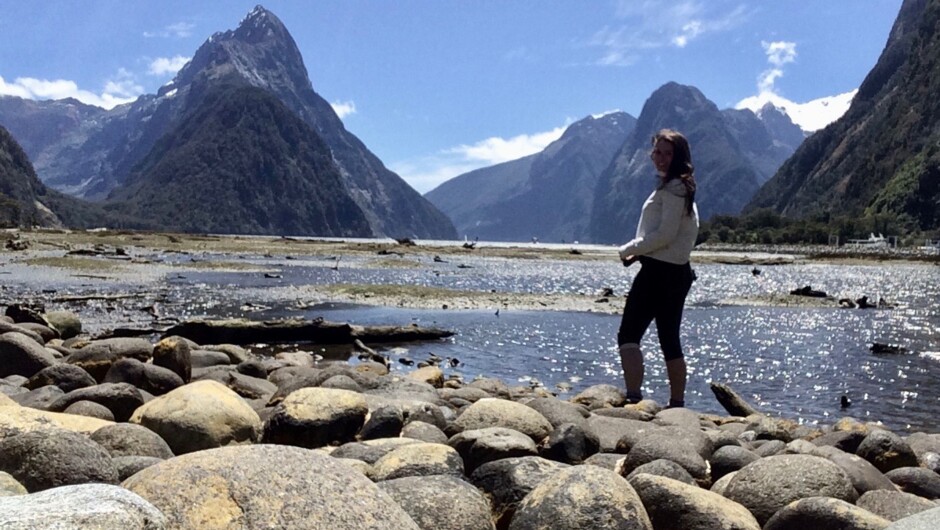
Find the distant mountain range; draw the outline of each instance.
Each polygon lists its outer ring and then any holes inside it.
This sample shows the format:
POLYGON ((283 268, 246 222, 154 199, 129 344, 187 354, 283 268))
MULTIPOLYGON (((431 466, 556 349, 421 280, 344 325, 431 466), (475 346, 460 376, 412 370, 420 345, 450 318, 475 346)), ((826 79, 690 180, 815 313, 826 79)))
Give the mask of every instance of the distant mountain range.
POLYGON ((587 225, 590 219, 598 177, 635 125, 636 119, 627 113, 615 112, 598 118, 588 117, 569 126, 560 138, 538 153, 516 160, 473 171, 450 180, 424 195, 451 218, 461 236, 498 241, 527 241, 534 237, 546 241, 571 241, 588 238, 587 225))
MULTIPOLYGON (((159 92, 106 112, 73 101, 37 102, 11 97, 0 98, 0 121, 24 145, 42 181, 58 189, 91 200, 107 199, 109 212, 137 216, 164 229, 188 230, 201 226, 227 232, 309 235, 416 237, 442 239, 457 237, 449 219, 384 165, 344 126, 327 101, 314 92, 298 48, 277 16, 258 6, 241 23, 236 30, 213 34, 196 52, 192 60, 159 92), (239 166, 227 161, 232 152, 216 152, 212 165, 188 166, 201 162, 166 147, 179 145, 178 137, 187 135, 189 153, 212 148, 224 130, 193 126, 194 115, 214 123, 225 123, 225 117, 208 116, 202 105, 214 105, 215 111, 231 113, 237 110, 218 104, 220 89, 237 91, 244 87, 255 87, 275 98, 284 109, 273 112, 270 100, 243 92, 236 97, 255 120, 279 119, 286 113, 295 116, 287 135, 318 151, 301 155, 309 159, 299 164, 295 146, 282 142, 267 143, 268 150, 253 149, 238 154, 239 166), (223 173, 230 179, 263 186, 239 188, 238 200, 200 179, 209 175, 212 182, 221 182, 223 173), (266 183, 267 168, 279 165, 281 174, 291 173, 291 179, 266 183), (167 206, 183 198, 198 209, 179 209, 167 216, 167 206), (170 182, 174 187, 148 186, 144 182, 170 182), (204 224, 208 211, 216 216, 216 223, 204 224), (306 200, 318 206, 305 210, 299 203, 306 200), (215 164, 225 161, 224 172, 216 172, 215 164), (329 221, 327 211, 334 211, 338 217, 329 221), (134 187, 127 187, 133 175, 134 187)), ((246 134, 278 130, 278 122, 237 123, 246 134)))
POLYGON ((803 140, 804 134, 786 115, 772 106, 766 106, 757 114, 749 110, 720 110, 695 88, 670 82, 651 94, 638 119, 621 112, 598 118, 589 117, 570 126, 560 138, 540 153, 458 176, 425 195, 451 218, 464 237, 504 241, 527 241, 534 237, 546 242, 571 241, 617 243, 632 237, 642 204, 655 185, 655 176, 649 158, 651 136, 663 127, 681 130, 690 140, 699 185, 698 206, 704 219, 716 214, 737 214, 803 140))
POLYGON ((940 2, 924 0, 904 0, 881 57, 863 82, 846 114, 808 139, 753 198, 747 209, 770 208, 789 217, 841 215, 856 216, 884 215, 905 222, 907 230, 940 230, 940 126, 940 46, 940 2))

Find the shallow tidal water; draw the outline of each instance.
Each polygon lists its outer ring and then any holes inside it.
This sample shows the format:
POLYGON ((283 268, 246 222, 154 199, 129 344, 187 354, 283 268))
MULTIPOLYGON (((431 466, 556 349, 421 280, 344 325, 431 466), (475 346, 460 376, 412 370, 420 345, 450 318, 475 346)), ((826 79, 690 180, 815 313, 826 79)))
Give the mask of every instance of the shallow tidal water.
MULTIPOLYGON (((940 410, 940 267, 933 264, 888 262, 884 264, 800 263, 759 267, 760 275, 752 274, 752 265, 693 264, 698 277, 689 295, 682 331, 689 371, 687 405, 695 410, 725 414, 707 386, 712 381, 728 384, 762 411, 812 424, 829 424, 846 415, 865 421, 881 421, 894 430, 940 432, 936 419, 940 410), (771 306, 766 300, 807 284, 838 298, 885 298, 893 309, 859 309, 771 306), (868 349, 874 341, 905 347, 909 352, 897 355, 873 355, 868 349), (840 397, 847 394, 853 405, 840 409, 840 397)), ((620 315, 567 311, 526 311, 491 308, 468 310, 360 306, 326 301, 299 309, 284 293, 303 286, 334 283, 415 285, 500 293, 569 294, 595 295, 608 286, 621 298, 639 267, 623 268, 616 261, 507 259, 476 255, 447 257, 447 262, 411 267, 377 266, 372 258, 343 258, 338 262, 320 257, 286 260, 281 257, 250 256, 242 261, 278 271, 275 279, 256 272, 189 271, 169 274, 144 286, 135 286, 133 278, 119 288, 159 294, 158 308, 183 318, 207 316, 245 316, 256 320, 290 316, 320 317, 357 324, 417 324, 454 330, 456 335, 444 341, 385 345, 376 348, 390 356, 395 370, 409 370, 398 359, 424 360, 431 354, 460 360, 458 367, 445 366, 445 374, 457 373, 467 380, 479 375, 501 378, 511 385, 542 385, 566 398, 599 382, 623 386, 615 342, 620 315)), ((79 283, 35 273, 21 278, 10 263, 16 282, 5 283, 7 299, 69 287, 71 293, 100 289, 93 277, 79 283)), ((645 394, 663 404, 668 398, 668 384, 653 325, 642 343, 646 360, 645 394)), ((130 303, 114 307, 110 302, 93 302, 82 309, 106 325, 128 325, 128 320, 151 318, 130 303)), ((205 255, 200 260, 233 261, 234 257, 205 255)), ((317 353, 317 347, 299 346, 317 353)), ((430 263, 431 255, 418 258, 430 263)), ((143 296, 139 305, 151 303, 143 296)))

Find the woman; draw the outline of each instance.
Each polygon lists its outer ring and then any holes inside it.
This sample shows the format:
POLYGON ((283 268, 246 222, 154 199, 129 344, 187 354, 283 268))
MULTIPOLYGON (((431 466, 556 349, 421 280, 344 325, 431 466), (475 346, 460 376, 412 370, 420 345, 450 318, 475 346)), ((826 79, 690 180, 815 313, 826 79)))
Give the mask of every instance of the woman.
POLYGON ((635 403, 643 399, 641 390, 644 374, 643 356, 639 344, 651 322, 655 320, 660 343, 665 359, 670 387, 669 407, 684 407, 686 368, 679 335, 682 314, 686 297, 695 277, 688 261, 698 233, 699 221, 694 199, 696 186, 688 141, 682 134, 665 128, 653 136, 651 158, 659 177, 659 185, 644 203, 635 238, 619 248, 620 258, 626 267, 639 260, 641 265, 629 292, 618 336, 619 351, 626 385, 628 402, 635 403))

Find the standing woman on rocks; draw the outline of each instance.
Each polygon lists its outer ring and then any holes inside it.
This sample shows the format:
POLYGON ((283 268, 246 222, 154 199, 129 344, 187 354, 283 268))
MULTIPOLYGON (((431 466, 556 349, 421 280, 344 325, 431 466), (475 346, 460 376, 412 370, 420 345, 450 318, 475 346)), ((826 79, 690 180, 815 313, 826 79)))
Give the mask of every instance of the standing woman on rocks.
POLYGON ((627 392, 627 402, 636 403, 643 399, 641 388, 644 376, 644 361, 639 342, 654 319, 665 360, 670 387, 669 407, 683 407, 687 373, 680 338, 680 325, 686 297, 695 278, 689 262, 698 233, 699 221, 695 200, 696 187, 689 144, 683 134, 664 128, 652 138, 651 158, 658 175, 658 186, 644 203, 634 239, 619 247, 619 255, 625 267, 638 261, 642 264, 629 291, 618 336, 618 344, 627 392))

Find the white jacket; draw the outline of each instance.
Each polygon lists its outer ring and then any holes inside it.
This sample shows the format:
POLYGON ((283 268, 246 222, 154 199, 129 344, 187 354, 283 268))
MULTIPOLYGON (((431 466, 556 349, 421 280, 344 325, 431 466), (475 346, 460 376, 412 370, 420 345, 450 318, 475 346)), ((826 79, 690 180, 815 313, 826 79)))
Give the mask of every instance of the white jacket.
POLYGON ((688 263, 698 234, 699 222, 697 208, 693 203, 693 211, 691 215, 687 214, 685 202, 686 190, 680 179, 673 179, 663 187, 654 191, 644 203, 634 239, 619 247, 620 258, 624 258, 631 255, 638 256, 643 255, 666 262, 679 265, 688 263))

